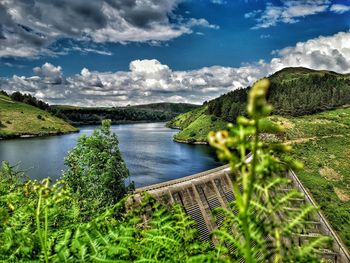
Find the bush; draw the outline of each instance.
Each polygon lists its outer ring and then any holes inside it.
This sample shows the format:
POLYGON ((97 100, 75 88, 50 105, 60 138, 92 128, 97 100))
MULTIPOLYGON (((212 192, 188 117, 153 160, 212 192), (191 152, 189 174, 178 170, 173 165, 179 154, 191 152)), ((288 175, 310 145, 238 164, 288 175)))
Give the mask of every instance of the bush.
POLYGON ((88 217, 113 205, 119 201, 128 191, 130 187, 126 187, 124 181, 129 175, 129 173, 118 148, 118 141, 116 135, 111 133, 110 128, 111 124, 111 120, 104 120, 100 129, 94 131, 90 137, 84 135, 79 138, 76 146, 70 151, 65 159, 65 163, 68 168, 64 173, 63 177, 67 183, 72 189, 80 203, 81 207, 85 212, 88 217))

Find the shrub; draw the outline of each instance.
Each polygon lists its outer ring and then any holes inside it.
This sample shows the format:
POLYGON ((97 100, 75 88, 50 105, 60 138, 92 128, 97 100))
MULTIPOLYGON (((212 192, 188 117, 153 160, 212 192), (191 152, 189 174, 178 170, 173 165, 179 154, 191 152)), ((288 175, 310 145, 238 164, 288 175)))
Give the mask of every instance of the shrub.
POLYGON ((43 116, 39 114, 38 113, 37 118, 40 120, 45 121, 45 120, 44 116, 43 116))
POLYGON ((111 133, 110 128, 111 124, 111 120, 104 120, 100 129, 95 130, 91 136, 84 135, 79 138, 76 146, 70 151, 65 159, 65 163, 68 168, 64 173, 63 177, 67 183, 72 189, 80 203, 81 207, 85 212, 87 216, 106 209, 106 207, 113 205, 125 195, 129 188, 125 186, 124 180, 130 175, 118 148, 118 141, 116 135, 111 133))

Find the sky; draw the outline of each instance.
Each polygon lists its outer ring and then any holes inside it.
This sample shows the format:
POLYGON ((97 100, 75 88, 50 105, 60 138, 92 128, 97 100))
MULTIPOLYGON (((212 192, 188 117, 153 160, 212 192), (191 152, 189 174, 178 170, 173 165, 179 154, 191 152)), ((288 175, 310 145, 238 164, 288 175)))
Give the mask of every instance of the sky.
POLYGON ((75 0, 0 0, 0 88, 10 93, 16 91, 29 93, 51 104, 67 104, 85 106, 119 106, 159 102, 183 102, 199 104, 235 89, 246 87, 261 77, 267 76, 285 67, 296 66, 330 70, 350 74, 350 0, 301 0, 279 1, 244 0, 75 0))

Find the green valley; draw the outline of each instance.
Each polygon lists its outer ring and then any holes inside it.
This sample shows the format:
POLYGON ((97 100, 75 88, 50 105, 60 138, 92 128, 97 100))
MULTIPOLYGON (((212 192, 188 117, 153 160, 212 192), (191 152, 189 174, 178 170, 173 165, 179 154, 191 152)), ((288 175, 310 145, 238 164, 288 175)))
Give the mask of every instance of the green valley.
POLYGON ((65 121, 45 111, 33 106, 27 104, 14 101, 9 97, 5 95, 0 95, 0 138, 10 138, 24 136, 39 136, 59 134, 79 131, 74 127, 65 121))

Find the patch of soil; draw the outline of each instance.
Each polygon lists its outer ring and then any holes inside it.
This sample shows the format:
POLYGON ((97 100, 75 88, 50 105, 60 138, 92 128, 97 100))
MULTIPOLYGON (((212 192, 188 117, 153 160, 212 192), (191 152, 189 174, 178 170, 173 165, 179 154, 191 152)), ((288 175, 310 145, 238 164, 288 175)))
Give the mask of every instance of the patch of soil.
POLYGON ((333 169, 329 167, 324 167, 320 169, 319 172, 326 180, 331 181, 338 181, 342 179, 342 176, 339 174, 333 169))
POLYGON ((338 188, 337 189, 335 186, 334 191, 338 197, 342 202, 346 202, 350 201, 350 191, 346 189, 338 188))

